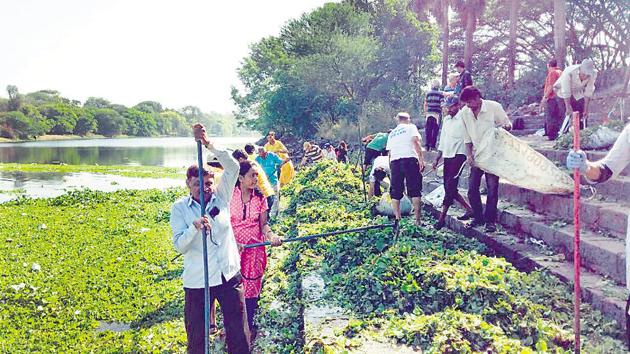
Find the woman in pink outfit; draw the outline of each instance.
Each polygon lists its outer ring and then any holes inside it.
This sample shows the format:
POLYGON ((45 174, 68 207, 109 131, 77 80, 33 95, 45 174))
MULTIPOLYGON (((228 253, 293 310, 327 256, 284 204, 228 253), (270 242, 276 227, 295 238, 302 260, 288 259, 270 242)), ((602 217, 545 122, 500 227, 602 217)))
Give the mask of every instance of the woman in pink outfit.
POLYGON ((282 238, 274 234, 269 225, 267 215, 268 206, 266 198, 256 189, 258 181, 258 167, 250 161, 240 162, 239 176, 230 203, 231 222, 241 257, 241 272, 243 280, 248 323, 253 340, 255 335, 254 324, 254 316, 257 309, 262 286, 262 280, 266 266, 267 258, 265 247, 259 247, 244 249, 244 245, 268 241, 274 246, 282 245, 282 238))

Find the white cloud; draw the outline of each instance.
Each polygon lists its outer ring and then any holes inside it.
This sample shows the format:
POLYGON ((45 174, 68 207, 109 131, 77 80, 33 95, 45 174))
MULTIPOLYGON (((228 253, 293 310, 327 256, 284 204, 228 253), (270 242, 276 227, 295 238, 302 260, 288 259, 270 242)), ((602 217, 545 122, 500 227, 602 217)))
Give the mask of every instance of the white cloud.
POLYGON ((90 96, 103 97, 117 103, 132 105, 144 100, 157 100, 167 107, 179 108, 185 105, 197 105, 205 111, 213 110, 223 112, 231 111, 230 86, 238 84, 236 70, 248 52, 248 46, 266 36, 278 34, 282 24, 330 1, 320 0, 270 0, 266 1, 156 0, 100 0, 96 1, 66 0, 22 0, 4 3, 0 16, 0 31, 3 35, 0 63, 0 90, 11 84, 15 85, 24 93, 42 89, 57 89, 66 97, 83 101, 90 96))

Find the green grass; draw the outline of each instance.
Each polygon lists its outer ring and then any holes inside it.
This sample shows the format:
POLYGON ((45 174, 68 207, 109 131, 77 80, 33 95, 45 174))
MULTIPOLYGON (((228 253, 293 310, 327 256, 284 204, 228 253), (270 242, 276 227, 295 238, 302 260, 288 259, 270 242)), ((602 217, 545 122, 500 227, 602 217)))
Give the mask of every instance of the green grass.
POLYGON ((15 171, 24 172, 42 173, 46 172, 57 173, 73 173, 84 172, 117 175, 129 177, 152 178, 170 178, 181 179, 185 178, 185 169, 177 168, 154 166, 116 166, 84 165, 30 164, 6 163, 0 163, 0 171, 15 172, 15 171))

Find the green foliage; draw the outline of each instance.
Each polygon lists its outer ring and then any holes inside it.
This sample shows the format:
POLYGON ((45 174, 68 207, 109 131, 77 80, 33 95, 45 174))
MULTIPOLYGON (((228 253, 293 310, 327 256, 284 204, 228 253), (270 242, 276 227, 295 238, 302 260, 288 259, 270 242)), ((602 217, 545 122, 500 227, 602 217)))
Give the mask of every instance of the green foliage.
POLYGON ((126 121, 126 135, 148 137, 153 136, 158 134, 158 130, 157 123, 153 114, 132 108, 125 110, 122 114, 126 121))
POLYGON ((101 108, 93 111, 94 119, 96 120, 98 128, 97 129, 97 133, 109 137, 122 134, 127 128, 127 124, 125 118, 121 116, 118 112, 112 109, 106 108, 101 108))
MULTIPOLYGON (((400 236, 395 240, 389 228, 319 239, 299 245, 300 258, 295 273, 301 273, 311 267, 318 268, 326 283, 328 298, 345 308, 356 321, 351 321, 341 335, 352 337, 375 331, 387 337, 430 353, 523 353, 570 352, 572 348, 571 318, 572 306, 570 290, 556 279, 543 272, 522 273, 503 259, 484 255, 485 247, 477 241, 460 234, 417 227, 403 219, 400 236)), ((370 207, 362 203, 360 173, 351 166, 325 161, 314 166, 301 170, 292 183, 283 189, 283 196, 289 199, 284 222, 293 225, 293 232, 303 235, 385 222, 382 218, 373 218, 367 211, 370 207)), ((623 343, 607 336, 621 336, 614 323, 603 321, 600 314, 586 306, 583 310, 584 325, 583 342, 592 352, 623 351, 623 343)), ((324 345, 319 351, 344 352, 324 345)), ((337 343, 348 343, 342 339, 337 343)))
POLYGON ((302 136, 312 136, 320 127, 345 121, 355 124, 361 116, 371 112, 365 107, 377 105, 413 111, 417 108, 419 90, 426 80, 428 71, 436 62, 434 32, 429 26, 418 22, 405 1, 388 1, 387 6, 379 7, 377 11, 368 11, 349 2, 330 3, 287 24, 282 30, 280 36, 266 38, 253 45, 250 53, 239 70, 239 77, 246 88, 243 92, 233 89, 232 96, 239 109, 237 116, 241 123, 262 131, 273 129, 302 136))
POLYGON ((39 106, 38 108, 42 116, 48 120, 49 129, 46 133, 53 134, 70 134, 73 132, 80 115, 80 108, 65 103, 60 102, 56 103, 49 103, 39 106))

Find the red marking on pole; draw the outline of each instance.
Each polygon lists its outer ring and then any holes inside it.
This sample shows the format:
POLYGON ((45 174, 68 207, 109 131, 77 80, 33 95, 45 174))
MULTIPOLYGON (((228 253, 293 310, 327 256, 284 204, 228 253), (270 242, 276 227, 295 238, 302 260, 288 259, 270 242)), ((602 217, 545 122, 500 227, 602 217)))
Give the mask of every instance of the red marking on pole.
MULTIPOLYGON (((580 275, 580 264, 581 264, 580 249, 580 170, 575 168, 574 173, 574 258, 574 323, 575 345, 575 353, 579 354, 581 349, 580 336, 580 312, 581 298, 580 275)), ((573 126, 574 132, 573 147, 574 151, 578 151, 580 148, 580 118, 578 112, 573 112, 573 126)))

